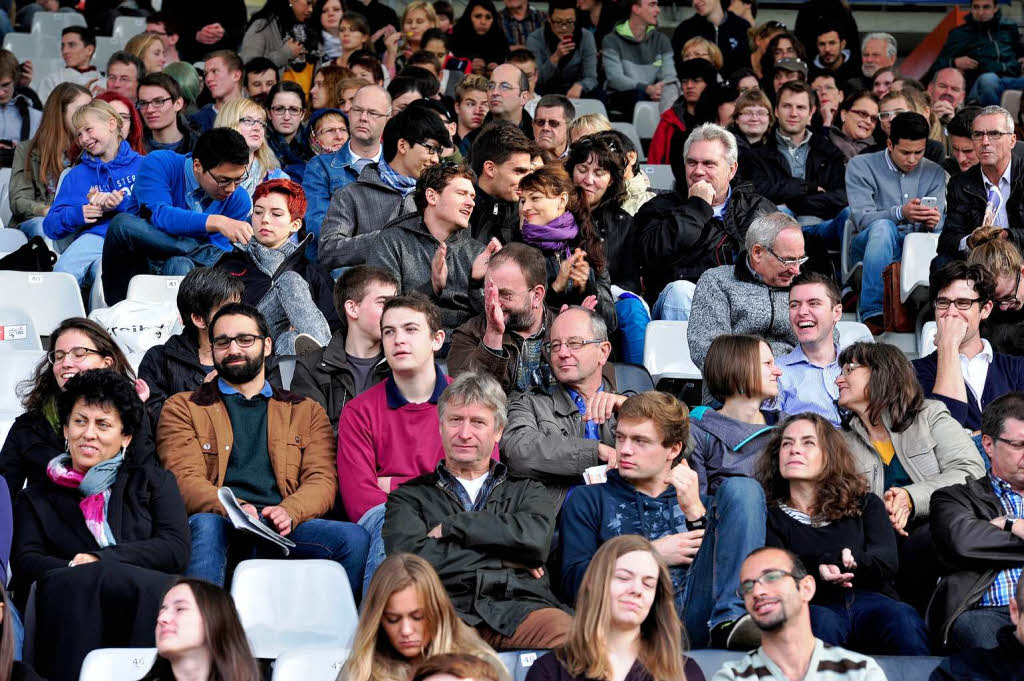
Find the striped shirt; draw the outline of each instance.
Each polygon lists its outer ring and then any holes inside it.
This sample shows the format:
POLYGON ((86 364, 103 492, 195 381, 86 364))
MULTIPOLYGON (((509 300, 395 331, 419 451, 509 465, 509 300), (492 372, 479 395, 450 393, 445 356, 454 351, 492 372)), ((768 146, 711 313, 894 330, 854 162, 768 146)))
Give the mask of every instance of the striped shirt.
MULTIPOLYGON (((826 644, 816 637, 815 646, 803 681, 887 681, 885 674, 873 658, 849 651, 843 648, 826 644)), ((788 681, 788 677, 782 671, 759 647, 738 661, 726 662, 712 678, 712 681, 788 681)))
MULTIPOLYGON (((1006 607, 1013 596, 1022 574, 1022 567, 1018 566, 1000 571, 978 603, 978 607, 1006 607)), ((1014 491, 1008 482, 999 478, 990 472, 989 476, 994 492, 999 499, 1005 511, 1008 518, 1024 518, 1024 497, 1019 493, 1014 491)))

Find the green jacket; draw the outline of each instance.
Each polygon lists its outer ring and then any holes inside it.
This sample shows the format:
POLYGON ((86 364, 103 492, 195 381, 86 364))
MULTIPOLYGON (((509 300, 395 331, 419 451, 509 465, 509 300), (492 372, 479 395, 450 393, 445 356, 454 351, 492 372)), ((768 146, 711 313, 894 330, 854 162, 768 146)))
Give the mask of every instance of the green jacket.
POLYGON ((45 182, 40 179, 40 156, 37 150, 33 150, 31 157, 31 173, 25 173, 25 158, 30 141, 23 141, 16 145, 13 158, 11 178, 9 184, 9 199, 12 216, 9 227, 17 227, 20 223, 32 218, 44 216, 48 208, 54 199, 55 192, 50 190, 45 182))
POLYGON ((1016 59, 1023 54, 1018 27, 1014 22, 1002 18, 1001 10, 996 12, 992 20, 979 24, 969 14, 964 25, 955 28, 951 31, 934 67, 936 71, 953 65, 953 61, 959 56, 967 56, 977 60, 979 67, 967 76, 971 82, 977 75, 990 72, 1000 76, 1019 76, 1022 72, 1016 59))
POLYGON ((560 603, 552 591, 547 571, 541 579, 536 579, 524 568, 507 566, 512 563, 532 568, 543 566, 548 558, 554 527, 555 512, 543 485, 535 481, 510 478, 506 466, 492 462, 489 480, 480 491, 474 510, 466 510, 455 488, 456 482, 441 461, 434 472, 410 480, 389 494, 382 535, 387 555, 403 552, 413 553, 425 559, 436 569, 460 618, 471 627, 484 623, 502 635, 511 636, 529 614, 543 608, 569 609, 560 603), (439 524, 442 529, 442 539, 429 538, 427 533, 439 524))

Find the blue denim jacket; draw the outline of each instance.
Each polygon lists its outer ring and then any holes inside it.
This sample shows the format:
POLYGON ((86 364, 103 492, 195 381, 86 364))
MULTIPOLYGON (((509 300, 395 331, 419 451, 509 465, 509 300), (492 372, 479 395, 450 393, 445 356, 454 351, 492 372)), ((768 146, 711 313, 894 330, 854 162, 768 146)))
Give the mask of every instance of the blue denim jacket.
POLYGON ((358 174, 352 166, 352 159, 347 141, 344 146, 336 152, 316 156, 307 163, 302 184, 308 203, 305 217, 306 229, 315 235, 316 240, 311 244, 312 254, 306 253, 311 260, 317 261, 316 254, 321 225, 329 206, 332 194, 357 179, 358 174))

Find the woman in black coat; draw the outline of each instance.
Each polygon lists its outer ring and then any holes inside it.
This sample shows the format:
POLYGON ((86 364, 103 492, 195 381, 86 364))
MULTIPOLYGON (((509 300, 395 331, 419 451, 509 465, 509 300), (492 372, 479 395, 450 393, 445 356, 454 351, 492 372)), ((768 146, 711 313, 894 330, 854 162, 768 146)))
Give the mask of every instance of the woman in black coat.
POLYGON ((471 0, 453 28, 450 49, 455 56, 472 60, 472 73, 488 75, 492 69, 503 62, 509 50, 508 42, 501 24, 501 18, 491 0, 471 0))
POLYGON ((38 671, 51 681, 76 681, 84 655, 95 648, 153 646, 152 624, 171 575, 185 570, 190 556, 190 536, 185 508, 174 477, 162 468, 134 464, 124 454, 145 419, 144 406, 132 386, 113 370, 95 369, 71 377, 56 403, 68 450, 54 457, 46 467, 46 478, 30 486, 19 495, 14 510, 15 538, 11 562, 18 601, 25 601, 34 585, 36 621, 34 648, 38 671))
MULTIPOLYGON (((57 416, 56 403, 68 380, 80 372, 100 368, 112 369, 134 387, 140 399, 146 402, 150 393, 148 385, 138 378, 120 349, 103 327, 86 318, 68 318, 51 334, 49 352, 36 367, 33 377, 19 386, 26 412, 16 418, 0 452, 0 474, 5 478, 13 502, 26 482, 31 484, 44 479, 46 466, 53 457, 64 452, 62 428, 57 416)), ((135 463, 157 465, 151 426, 146 422, 140 428, 127 452, 127 458, 135 463)))

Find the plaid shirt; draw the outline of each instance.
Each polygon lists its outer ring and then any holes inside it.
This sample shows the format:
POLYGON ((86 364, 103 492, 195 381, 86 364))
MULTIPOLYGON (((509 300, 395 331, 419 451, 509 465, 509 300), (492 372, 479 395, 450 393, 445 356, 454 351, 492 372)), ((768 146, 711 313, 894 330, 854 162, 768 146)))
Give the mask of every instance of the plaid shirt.
MULTIPOLYGON (((991 584, 979 603, 977 607, 1008 606, 1010 599, 1014 597, 1015 590, 1022 573, 1022 567, 1003 569, 991 584)), ((997 477, 990 472, 989 476, 995 493, 1006 512, 1007 518, 1024 518, 1024 496, 1013 490, 1007 482, 997 477)))
POLYGON ((514 19, 507 9, 502 9, 500 13, 503 29, 510 45, 526 45, 528 35, 543 25, 546 20, 546 13, 528 6, 526 17, 522 20, 514 19))

